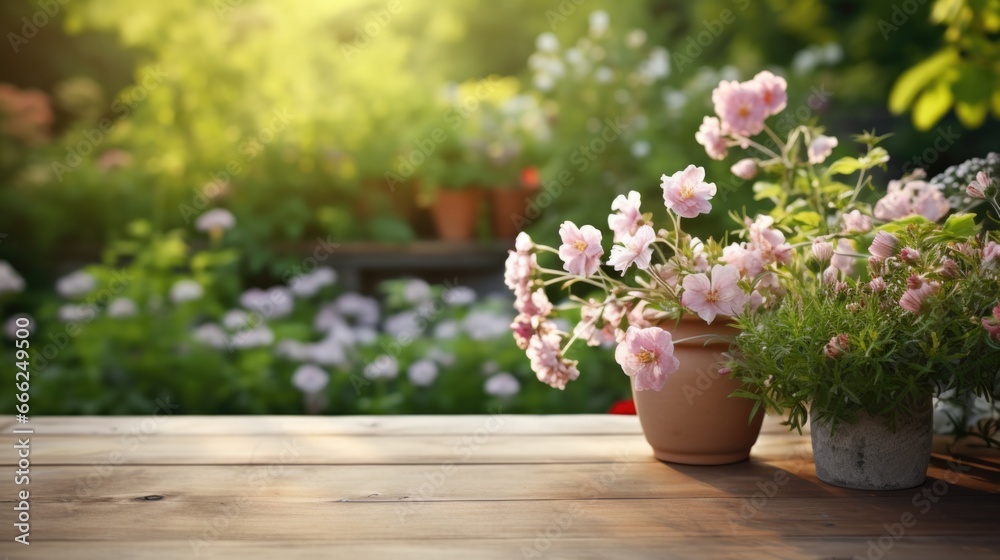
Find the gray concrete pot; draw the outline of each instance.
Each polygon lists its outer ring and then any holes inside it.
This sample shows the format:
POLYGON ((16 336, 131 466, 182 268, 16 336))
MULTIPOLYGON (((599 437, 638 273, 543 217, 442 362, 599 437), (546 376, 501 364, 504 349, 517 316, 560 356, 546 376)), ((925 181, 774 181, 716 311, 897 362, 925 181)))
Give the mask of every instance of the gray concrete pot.
POLYGON ((933 432, 933 406, 929 397, 926 402, 916 407, 912 416, 901 419, 893 433, 881 418, 863 415, 853 424, 841 423, 835 433, 831 435, 831 424, 811 419, 811 436, 817 477, 824 482, 836 486, 864 490, 895 490, 911 488, 921 485, 925 480, 930 457, 933 432))

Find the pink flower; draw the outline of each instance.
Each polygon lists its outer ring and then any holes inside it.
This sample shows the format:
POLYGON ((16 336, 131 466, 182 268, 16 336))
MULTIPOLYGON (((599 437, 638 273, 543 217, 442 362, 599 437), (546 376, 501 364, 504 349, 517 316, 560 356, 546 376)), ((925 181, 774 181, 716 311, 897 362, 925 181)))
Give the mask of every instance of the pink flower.
POLYGON ((569 221, 565 221, 560 227, 559 232, 562 242, 559 251, 559 255, 564 264, 564 269, 571 274, 579 276, 589 276, 595 274, 599 268, 604 251, 601 245, 602 239, 602 233, 591 225, 584 225, 581 229, 569 221))
POLYGON ((940 287, 940 283, 933 281, 925 281, 915 276, 911 276, 907 282, 909 289, 904 293, 899 302, 902 308, 915 314, 920 314, 923 309, 924 303, 927 297, 937 292, 940 287))
POLYGON ((526 293, 515 299, 515 308, 519 313, 524 314, 530 317, 547 317, 553 310, 553 306, 545 293, 544 289, 540 288, 531 293, 526 293))
POLYGON ((900 259, 905 262, 910 263, 914 263, 918 261, 920 257, 920 254, 918 250, 908 247, 904 247, 900 252, 900 259))
POLYGON ((752 248, 746 243, 734 243, 729 246, 723 248, 723 255, 720 260, 735 267, 740 271, 742 275, 749 277, 755 277, 763 271, 765 264, 760 253, 752 248))
POLYGON ((690 165, 684 170, 676 173, 669 177, 664 174, 661 178, 661 186, 664 192, 664 201, 667 208, 684 218, 693 218, 702 213, 709 213, 713 207, 709 201, 717 192, 715 183, 704 183, 705 173, 704 168, 690 165))
POLYGON ((576 366, 577 362, 568 360, 562 356, 561 351, 562 338, 556 332, 549 332, 542 334, 537 334, 530 339, 526 353, 529 359, 531 368, 539 380, 555 388, 564 389, 568 381, 576 380, 579 376, 579 372, 576 366))
POLYGON ((741 83, 734 81, 722 81, 712 94, 715 111, 722 123, 722 130, 739 136, 750 137, 760 133, 763 129, 767 111, 762 94, 762 90, 759 84, 752 81, 741 83))
POLYGON ((620 195, 613 201, 611 209, 616 212, 609 215, 608 222, 609 227, 614 233, 614 242, 620 242, 627 237, 635 234, 642 220, 642 215, 640 209, 641 200, 639 192, 634 191, 629 191, 628 196, 620 195))
POLYGON ((651 245, 655 238, 655 233, 649 225, 644 225, 639 228, 634 236, 630 236, 624 240, 623 244, 612 246, 610 259, 607 264, 612 266, 624 276, 627 269, 634 264, 639 269, 644 270, 649 268, 653 250, 651 245))
POLYGON ((705 116, 701 125, 695 135, 696 141, 705 147, 707 153, 712 159, 721 160, 725 158, 727 154, 727 149, 720 122, 718 118, 714 117, 705 116))
POLYGON ((527 253, 531 252, 534 248, 534 244, 532 240, 528 234, 524 232, 520 232, 517 236, 515 242, 515 248, 517 252, 523 253, 527 253))
POLYGON ((862 233, 869 232, 872 228, 872 222, 871 217, 861 213, 859 210, 855 210, 843 216, 844 226, 844 233, 854 233, 852 232, 862 233))
POLYGON ((1000 305, 997 305, 992 311, 993 317, 987 317, 982 319, 982 325, 989 335, 994 341, 1000 342, 1000 305))
POLYGON ((574 329, 574 335, 586 341, 588 346, 598 346, 615 342, 614 331, 615 323, 609 319, 609 308, 618 306, 613 300, 602 305, 591 298, 588 304, 581 307, 581 320, 574 329), (597 323, 605 318, 605 323, 602 328, 598 328, 597 323))
POLYGON ((1000 245, 993 241, 989 241, 982 251, 982 267, 988 270, 1000 266, 1000 245))
POLYGON ((739 286, 740 272, 734 265, 726 265, 716 265, 712 268, 711 277, 703 273, 696 274, 685 277, 682 284, 684 290, 681 303, 688 309, 697 314, 710 325, 718 314, 733 316, 744 309, 748 301, 748 296, 739 286))
POLYGON ((526 350, 530 340, 536 333, 531 316, 522 313, 518 315, 510 325, 517 346, 522 350, 526 350))
POLYGON ((832 265, 849 277, 852 273, 853 275, 855 258, 850 254, 854 252, 853 244, 850 240, 841 238, 838 242, 837 249, 831 261, 832 265))
POLYGON ((827 285, 834 284, 838 283, 840 276, 840 270, 836 267, 831 264, 830 266, 825 269, 822 276, 822 280, 823 284, 827 285))
POLYGON ((967 188, 967 193, 970 197, 978 199, 986 199, 992 180, 985 172, 981 171, 977 175, 976 180, 971 183, 967 188))
POLYGON ((754 178, 758 172, 758 168, 756 160, 749 158, 744 158, 735 163, 731 168, 731 172, 738 177, 745 180, 750 180, 754 178))
POLYGON ((950 209, 950 205, 942 193, 933 184, 920 180, 910 180, 908 181, 890 181, 886 196, 876 203, 874 214, 877 219, 889 221, 913 215, 920 215, 931 221, 937 221, 946 215, 950 209))
POLYGON ((787 101, 787 83, 785 79, 768 71, 761 71, 751 80, 758 86, 760 93, 762 102, 768 115, 774 115, 780 112, 786 107, 787 101))
POLYGON ((849 350, 849 340, 847 334, 841 334, 831 338, 829 342, 824 349, 824 354, 829 358, 834 360, 849 350))
POLYGON ((824 263, 830 259, 834 253, 834 248, 831 242, 814 239, 812 246, 812 252, 814 256, 820 263, 824 263))
POLYGON ((749 235, 751 242, 751 248, 759 252, 765 267, 777 261, 787 265, 791 261, 792 251, 791 246, 785 243, 785 238, 782 232, 772 227, 774 223, 774 217, 766 216, 759 216, 752 224, 747 218, 746 222, 749 230, 749 235))
POLYGON ((886 288, 885 280, 881 277, 875 277, 869 282, 869 286, 872 292, 878 293, 883 292, 886 288))
POLYGON ((878 231, 869 249, 872 256, 881 259, 886 259, 895 256, 899 241, 895 236, 884 231, 878 231))
POLYGON ((674 355, 673 341, 670 333, 657 327, 653 327, 641 329, 630 325, 624 339, 618 346, 615 353, 615 359, 621 366, 625 374, 632 378, 635 391, 651 390, 658 391, 664 388, 668 376, 679 368, 679 361, 674 355))
POLYGON ((814 164, 821 164, 831 154, 833 149, 838 146, 838 140, 834 137, 820 135, 813 139, 810 143, 807 150, 809 163, 814 164))
POLYGON ((532 251, 534 246, 529 235, 523 232, 516 237, 515 250, 510 252, 505 264, 505 283, 514 293, 517 298, 526 296, 530 291, 530 286, 534 272, 537 268, 537 257, 532 251))

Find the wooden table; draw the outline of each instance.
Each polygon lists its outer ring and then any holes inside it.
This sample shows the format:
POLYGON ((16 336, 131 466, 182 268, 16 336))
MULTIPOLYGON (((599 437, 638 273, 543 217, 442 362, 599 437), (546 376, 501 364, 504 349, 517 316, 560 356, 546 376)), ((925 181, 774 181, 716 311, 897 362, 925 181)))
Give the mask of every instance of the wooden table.
MULTIPOLYGON (((428 558, 432 559, 525 558, 954 558, 1000 558, 1000 454, 970 448, 959 452, 961 462, 944 452, 943 442, 937 442, 928 481, 921 489, 881 493, 850 491, 816 481, 808 437, 788 434, 770 418, 749 462, 721 467, 694 467, 664 464, 653 460, 634 416, 201 417, 160 415, 145 417, 53 417, 30 420, 30 548, 13 542, 12 509, 16 494, 13 444, 3 445, 3 542, 0 554, 12 558, 60 559, 181 558, 428 558)), ((14 427, 8 423, 0 428, 9 435, 14 427)))

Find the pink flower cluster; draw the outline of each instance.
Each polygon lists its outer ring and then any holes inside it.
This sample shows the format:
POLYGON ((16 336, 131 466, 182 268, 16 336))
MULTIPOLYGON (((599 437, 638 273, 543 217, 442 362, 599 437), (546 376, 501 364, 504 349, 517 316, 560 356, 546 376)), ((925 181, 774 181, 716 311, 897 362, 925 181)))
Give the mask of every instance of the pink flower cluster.
POLYGON ((875 204, 874 215, 879 220, 890 221, 914 215, 920 215, 931 221, 937 221, 944 217, 950 210, 949 202, 939 189, 932 184, 918 179, 923 176, 922 172, 901 180, 890 181, 886 195, 875 204))
POLYGON ((1000 342, 1000 305, 998 305, 992 309, 992 317, 987 317, 982 319, 982 325, 992 339, 997 342, 1000 342))
POLYGON ((727 152, 727 137, 731 137, 739 144, 746 148, 748 138, 762 132, 767 118, 782 111, 787 103, 787 84, 784 79, 767 71, 759 72, 752 80, 742 82, 732 81, 724 81, 711 93, 716 117, 705 117, 696 137, 697 141, 706 148, 708 155, 714 159, 724 159, 727 152))
MULTIPOLYGON (((543 288, 535 286, 534 275, 538 267, 533 243, 529 236, 523 232, 516 238, 515 251, 511 251, 506 262, 505 283, 515 294, 515 308, 518 312, 511 326, 517 346, 526 351, 532 368, 539 380, 559 389, 564 389, 567 382, 580 376, 575 361, 567 360, 562 354, 562 338, 556 326, 548 317, 554 309, 543 288)), ((581 239, 587 236, 577 231, 581 239)))
POLYGON ((738 284, 741 277, 740 272, 734 265, 714 265, 711 271, 711 276, 704 273, 691 274, 683 278, 683 285, 682 304, 710 325, 718 315, 732 316, 742 312, 749 302, 749 296, 738 284))
POLYGON ((915 314, 919 314, 923 311, 925 300, 930 296, 938 292, 941 286, 940 282, 934 281, 928 281, 916 275, 911 275, 907 280, 908 289, 904 293, 898 304, 904 309, 915 314))
POLYGON ((690 164, 687 168, 670 176, 661 175, 661 185, 664 192, 664 205, 682 218, 693 218, 701 214, 710 212, 712 208, 710 201, 718 191, 715 183, 705 183, 705 169, 690 164))
POLYGON ((827 358, 835 359, 849 351, 849 339, 847 334, 841 334, 831 338, 830 340, 824 348, 824 353, 827 358))

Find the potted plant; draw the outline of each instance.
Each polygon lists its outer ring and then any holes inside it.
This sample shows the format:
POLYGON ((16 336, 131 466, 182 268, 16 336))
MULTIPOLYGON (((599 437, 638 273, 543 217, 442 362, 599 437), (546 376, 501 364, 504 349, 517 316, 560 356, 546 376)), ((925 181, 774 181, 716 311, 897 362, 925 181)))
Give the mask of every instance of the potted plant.
POLYGON ((429 202, 436 230, 440 239, 451 241, 468 241, 474 239, 479 213, 479 206, 482 196, 477 173, 478 165, 473 159, 473 153, 457 135, 451 135, 446 137, 431 158, 425 163, 420 183, 422 194, 429 202))
POLYGON ((795 125, 781 138, 766 122, 783 111, 787 103, 786 81, 766 71, 745 82, 722 81, 712 94, 716 116, 706 117, 696 139, 713 159, 725 159, 730 149, 746 150, 746 156, 731 167, 734 174, 752 184, 758 198, 774 203, 770 214, 753 218, 735 215, 742 241, 722 243, 710 238, 704 242, 683 232, 682 221, 709 212, 718 187, 706 181, 704 169, 693 166, 661 178, 667 222, 642 212, 640 195, 634 191, 613 200, 608 223, 615 239, 606 263, 602 234, 597 228, 565 222, 560 229, 562 244, 558 249, 538 244, 522 233, 507 263, 506 283, 515 293, 515 307, 520 314, 512 325, 515 339, 526 352, 539 379, 557 388, 578 377, 576 363, 566 355, 571 345, 581 339, 591 344, 617 344, 616 358, 632 382, 643 430, 658 459, 695 464, 719 464, 746 459, 758 433, 763 411, 752 399, 731 397, 740 389, 740 376, 732 376, 723 353, 754 321, 745 319, 751 311, 776 307, 790 289, 802 289, 789 281, 784 266, 796 263, 798 252, 816 241, 830 245, 831 258, 816 281, 836 284, 853 269, 856 251, 851 238, 871 231, 871 207, 858 199, 871 182, 870 170, 887 162, 888 156, 873 133, 858 137, 867 149, 863 156, 827 160, 839 142, 815 126, 795 125), (573 333, 561 332, 549 318, 573 305, 582 309, 573 333), (557 283, 570 290, 570 302, 555 309, 544 288, 557 283), (548 253, 559 255, 563 270, 542 266, 538 258, 548 253), (619 274, 608 273, 601 266, 613 267, 619 274), (691 425, 701 427, 692 437, 691 425))
MULTIPOLYGON (((789 425, 799 431, 809 418, 818 478, 833 485, 870 490, 888 490, 915 487, 924 482, 930 454, 933 423, 931 397, 944 392, 992 397, 1000 359, 1000 248, 998 235, 982 232, 970 215, 955 215, 939 226, 918 215, 884 224, 871 242, 867 275, 828 283, 804 278, 799 291, 772 310, 740 317, 741 332, 729 368, 743 383, 742 396, 757 400, 758 407, 787 412, 789 425)), ((830 258, 822 250, 818 259, 830 258)))

